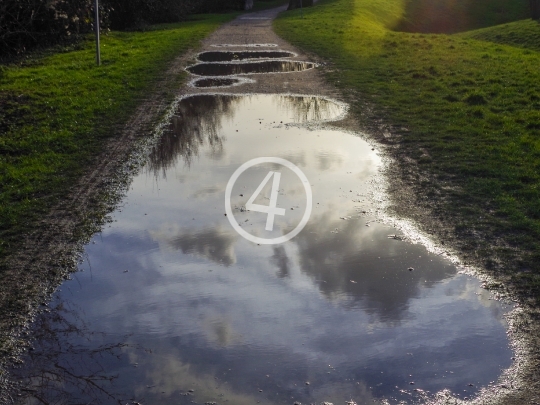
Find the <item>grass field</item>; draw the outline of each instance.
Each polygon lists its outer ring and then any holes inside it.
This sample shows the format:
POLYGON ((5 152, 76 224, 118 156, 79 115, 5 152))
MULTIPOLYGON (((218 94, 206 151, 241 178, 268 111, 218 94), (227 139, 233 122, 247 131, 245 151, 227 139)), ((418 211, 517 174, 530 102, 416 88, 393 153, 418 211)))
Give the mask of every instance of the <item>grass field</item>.
MULTIPOLYGON (((314 7, 304 9, 305 19, 297 11, 283 13, 274 25, 279 34, 299 47, 317 54, 329 61, 328 79, 350 96, 354 113, 365 119, 366 102, 374 111, 369 120, 380 119, 393 125, 393 133, 402 151, 418 165, 418 172, 429 176, 418 186, 432 201, 437 214, 455 224, 454 234, 467 254, 481 258, 487 267, 511 273, 514 281, 524 292, 540 297, 540 55, 539 50, 540 24, 527 20, 452 35, 397 32, 404 20, 411 21, 410 7, 402 0, 322 0, 314 7)), ((483 16, 483 21, 470 23, 472 27, 481 26, 487 21, 497 21, 494 15, 483 16)), ((506 0, 507 6, 518 2, 506 0)))
MULTIPOLYGON (((66 191, 102 150, 106 140, 115 134, 115 126, 122 124, 164 71, 169 61, 190 48, 225 21, 230 20, 235 14, 197 16, 191 21, 152 27, 144 32, 113 32, 102 36, 102 67, 95 67, 94 43, 92 36, 75 47, 47 51, 48 55, 35 56, 18 65, 0 66, 0 260, 15 249, 20 236, 34 225, 37 219, 46 212, 57 199, 65 195, 66 191)), ((178 86, 184 77, 178 77, 178 86)))

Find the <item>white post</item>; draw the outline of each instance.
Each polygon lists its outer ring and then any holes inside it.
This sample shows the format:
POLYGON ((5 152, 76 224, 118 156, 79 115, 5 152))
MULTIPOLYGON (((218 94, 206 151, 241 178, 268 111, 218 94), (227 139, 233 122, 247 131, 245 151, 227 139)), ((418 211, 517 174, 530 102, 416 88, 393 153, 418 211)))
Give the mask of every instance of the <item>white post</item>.
POLYGON ((95 14, 94 19, 95 17, 94 25, 95 29, 96 47, 96 60, 97 66, 100 66, 101 62, 100 47, 100 35, 99 14, 99 5, 98 0, 95 0, 95 14))

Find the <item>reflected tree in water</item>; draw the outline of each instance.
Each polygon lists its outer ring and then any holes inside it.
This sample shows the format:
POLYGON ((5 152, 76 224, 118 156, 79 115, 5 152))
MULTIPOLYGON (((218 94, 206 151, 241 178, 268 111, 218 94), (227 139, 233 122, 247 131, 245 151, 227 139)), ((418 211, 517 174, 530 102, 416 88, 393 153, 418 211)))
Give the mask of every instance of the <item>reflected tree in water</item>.
POLYGON ((164 177, 166 170, 174 166, 178 158, 182 158, 187 166, 191 166, 192 159, 198 156, 202 147, 207 145, 211 150, 212 154, 219 155, 223 148, 223 139, 219 133, 222 127, 222 121, 226 118, 231 118, 234 113, 234 106, 241 98, 230 96, 198 95, 181 100, 168 126, 150 154, 148 169, 157 176, 161 172, 164 177))
MULTIPOLYGON (((39 314, 32 327, 32 345, 16 366, 9 371, 13 395, 16 399, 14 403, 27 405, 40 404, 67 404, 71 405, 95 403, 97 404, 110 403, 126 404, 126 400, 113 391, 113 383, 119 376, 109 372, 112 362, 119 362, 125 349, 133 346, 123 342, 107 343, 96 345, 94 341, 103 339, 104 334, 90 332, 75 310, 68 309, 62 302, 39 314)), ((137 403, 129 400, 128 404, 137 403)))
MULTIPOLYGON (((186 165, 190 166, 194 158, 198 157, 202 147, 208 147, 212 156, 220 156, 223 151, 223 137, 220 133, 224 119, 232 119, 242 101, 252 100, 252 96, 214 95, 197 95, 185 98, 180 101, 176 110, 163 134, 150 153, 149 159, 148 170, 157 176, 160 174, 165 177, 166 170, 174 166, 179 158, 183 159, 186 165)), ((290 117, 291 111, 295 122, 300 123, 332 119, 340 115, 343 111, 343 107, 330 100, 314 96, 274 96, 275 102, 283 112, 285 117, 290 117)))
POLYGON ((344 108, 330 100, 315 96, 281 96, 279 97, 275 97, 275 103, 284 113, 288 114, 287 117, 290 117, 292 112, 292 117, 296 123, 305 123, 311 121, 321 121, 335 118, 341 114, 344 108))

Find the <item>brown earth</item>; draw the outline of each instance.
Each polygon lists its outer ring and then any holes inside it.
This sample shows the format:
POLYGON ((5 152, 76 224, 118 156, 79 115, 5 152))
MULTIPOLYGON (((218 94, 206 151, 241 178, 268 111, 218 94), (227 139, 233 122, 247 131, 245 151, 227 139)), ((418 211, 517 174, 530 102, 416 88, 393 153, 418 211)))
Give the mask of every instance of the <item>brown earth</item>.
MULTIPOLYGON (((125 126, 117 129, 118 135, 111 140, 97 161, 72 189, 68 198, 52 209, 31 234, 26 235, 17 255, 11 258, 8 274, 3 277, 0 292, 0 403, 10 403, 7 374, 2 372, 28 344, 24 333, 32 319, 59 284, 75 270, 84 244, 102 226, 107 215, 119 201, 132 174, 140 164, 138 153, 143 149, 145 140, 151 139, 156 124, 166 112, 172 97, 185 95, 217 92, 211 88, 177 87, 178 77, 186 66, 196 63, 196 52, 176 58, 148 98, 140 106, 125 126)), ((313 55, 306 55, 277 36, 272 30, 272 19, 284 8, 246 14, 223 26, 207 38, 198 51, 239 50, 248 44, 277 44, 277 47, 251 47, 246 49, 283 50, 294 52, 293 60, 318 62, 320 67, 302 72, 248 75, 254 82, 221 89, 220 92, 240 94, 251 93, 284 93, 318 95, 362 105, 362 95, 342 95, 324 80, 324 71, 332 68, 313 55), (214 47, 221 44, 238 45, 238 47, 214 47)), ((373 121, 367 126, 361 127, 358 120, 350 114, 347 118, 335 125, 360 133, 389 158, 386 173, 391 204, 388 209, 392 215, 413 220, 419 229, 430 236, 435 244, 445 242, 444 248, 452 253, 459 245, 451 223, 444 222, 432 215, 432 202, 422 196, 417 187, 421 172, 399 147, 399 141, 388 141, 392 136, 392 125, 383 120, 373 121)), ((509 317, 509 335, 516 351, 516 361, 494 386, 488 388, 472 403, 481 404, 540 404, 540 343, 539 312, 532 307, 524 305, 509 317)), ((479 268, 476 272, 492 284, 508 281, 479 268)), ((459 400, 442 394, 436 403, 445 404, 463 403, 459 400)), ((508 299, 526 300, 513 297, 511 290, 502 291, 508 299)), ((365 105, 365 115, 369 117, 370 105, 365 105)), ((468 264, 475 265, 473 258, 465 258, 468 264)), ((457 259, 465 259, 456 254, 457 259)))

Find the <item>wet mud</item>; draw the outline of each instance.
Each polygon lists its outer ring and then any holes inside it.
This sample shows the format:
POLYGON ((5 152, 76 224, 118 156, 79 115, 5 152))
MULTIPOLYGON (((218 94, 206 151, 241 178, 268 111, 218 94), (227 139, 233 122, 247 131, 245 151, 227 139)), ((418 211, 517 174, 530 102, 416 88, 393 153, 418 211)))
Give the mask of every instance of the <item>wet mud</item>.
POLYGON ((212 47, 225 48, 235 47, 242 48, 257 48, 278 47, 278 44, 270 43, 246 43, 244 44, 213 44, 209 45, 212 47))
POLYGON ((260 59, 274 59, 285 58, 294 56, 293 52, 279 51, 210 51, 200 53, 197 57, 200 61, 207 62, 224 62, 241 60, 260 59))

